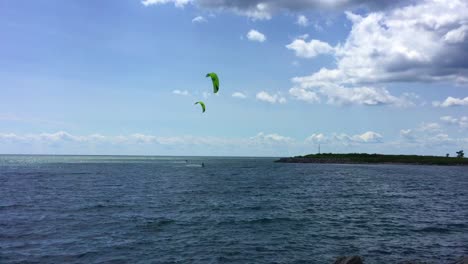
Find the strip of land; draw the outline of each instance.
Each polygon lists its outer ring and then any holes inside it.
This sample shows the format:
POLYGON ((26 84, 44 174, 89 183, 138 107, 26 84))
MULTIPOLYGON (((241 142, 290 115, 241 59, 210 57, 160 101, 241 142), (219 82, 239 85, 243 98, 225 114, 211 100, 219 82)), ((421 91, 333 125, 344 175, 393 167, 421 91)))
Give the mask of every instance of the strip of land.
POLYGON ((325 153, 321 154, 311 154, 303 156, 298 156, 286 158, 281 158, 274 162, 287 163, 322 163, 345 164, 402 164, 425 165, 468 165, 468 158, 467 158, 432 156, 406 155, 392 155, 376 154, 356 153, 342 154, 325 153))

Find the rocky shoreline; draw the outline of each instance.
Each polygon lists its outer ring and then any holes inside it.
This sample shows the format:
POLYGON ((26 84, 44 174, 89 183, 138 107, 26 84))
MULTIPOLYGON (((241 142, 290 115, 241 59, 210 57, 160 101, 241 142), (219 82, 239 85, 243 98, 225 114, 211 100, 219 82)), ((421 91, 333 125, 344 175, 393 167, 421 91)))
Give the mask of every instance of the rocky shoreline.
POLYGON ((453 166, 468 165, 468 159, 463 158, 432 156, 402 155, 364 154, 366 153, 359 154, 355 153, 347 154, 312 154, 304 156, 288 157, 281 158, 274 162, 283 163, 310 163, 333 164, 394 164, 425 165, 451 165, 453 166))

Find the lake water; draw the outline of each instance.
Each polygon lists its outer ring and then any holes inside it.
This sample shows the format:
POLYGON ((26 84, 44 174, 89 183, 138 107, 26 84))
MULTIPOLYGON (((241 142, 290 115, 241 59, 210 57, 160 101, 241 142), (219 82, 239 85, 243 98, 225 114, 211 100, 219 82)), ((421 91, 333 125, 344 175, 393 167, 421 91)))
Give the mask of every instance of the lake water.
POLYGON ((443 263, 468 253, 468 167, 392 165, 286 164, 279 164, 268 158, 131 157, 114 156, 0 156, 0 263, 321 263, 332 263, 338 255, 362 255, 367 263, 393 263, 414 259, 443 263), (205 167, 197 166, 203 162, 205 167))

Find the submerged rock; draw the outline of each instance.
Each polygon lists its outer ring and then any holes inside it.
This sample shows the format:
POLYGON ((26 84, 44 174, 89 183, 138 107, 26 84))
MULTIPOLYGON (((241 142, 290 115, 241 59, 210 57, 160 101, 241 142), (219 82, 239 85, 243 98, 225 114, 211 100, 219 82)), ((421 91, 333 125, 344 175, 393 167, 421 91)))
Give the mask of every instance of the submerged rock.
POLYGON ((333 263, 336 264, 363 264, 363 261, 361 257, 359 256, 348 256, 350 257, 342 256, 344 257, 340 257, 333 263))
POLYGON ((468 256, 465 256, 460 258, 454 262, 452 263, 455 264, 468 264, 468 256))

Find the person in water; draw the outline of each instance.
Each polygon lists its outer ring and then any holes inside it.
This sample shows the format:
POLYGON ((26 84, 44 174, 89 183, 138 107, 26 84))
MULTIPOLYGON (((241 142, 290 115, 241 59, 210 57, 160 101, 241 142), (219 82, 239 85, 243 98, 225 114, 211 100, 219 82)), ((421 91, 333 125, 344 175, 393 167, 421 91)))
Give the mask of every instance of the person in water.
POLYGON ((204 163, 202 161, 201 167, 205 167, 204 163))

